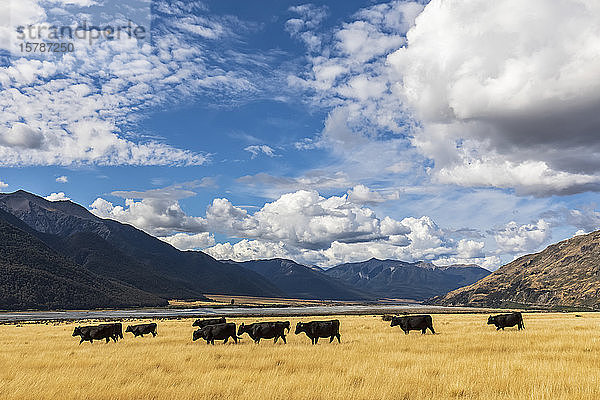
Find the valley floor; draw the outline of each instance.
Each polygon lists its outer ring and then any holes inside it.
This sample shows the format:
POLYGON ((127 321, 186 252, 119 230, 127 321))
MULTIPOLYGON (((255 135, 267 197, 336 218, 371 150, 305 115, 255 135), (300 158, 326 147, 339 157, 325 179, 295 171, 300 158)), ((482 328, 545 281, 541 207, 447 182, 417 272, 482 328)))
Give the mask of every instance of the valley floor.
MULTIPOLYGON (((487 316, 479 314, 453 314, 433 315, 436 335, 413 332, 406 337, 397 327, 392 328, 378 316, 340 316, 342 344, 330 344, 324 338, 314 347, 304 334, 296 336, 293 332, 295 323, 306 318, 289 318, 293 326, 286 345, 269 340, 255 346, 245 334, 241 343, 209 346, 202 342, 192 342, 192 319, 158 321, 159 336, 134 339, 130 333, 117 343, 85 343, 78 346, 78 338, 71 337, 74 323, 44 324, 0 325, 0 399, 251 399, 483 399, 599 399, 600 393, 600 313, 565 314, 524 314, 526 331, 517 332, 513 327, 499 332, 486 324, 487 316)), ((254 322, 255 318, 237 318, 235 322, 254 322)))

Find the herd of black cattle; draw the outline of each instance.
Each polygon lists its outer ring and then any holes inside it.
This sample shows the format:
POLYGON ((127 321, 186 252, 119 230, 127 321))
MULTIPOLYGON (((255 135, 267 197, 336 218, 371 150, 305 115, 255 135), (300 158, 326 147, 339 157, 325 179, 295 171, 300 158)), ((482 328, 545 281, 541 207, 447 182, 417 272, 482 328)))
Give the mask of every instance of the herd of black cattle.
MULTIPOLYGON (((285 333, 290 331, 290 321, 261 322, 250 324, 240 324, 236 333, 236 323, 227 322, 225 317, 210 319, 198 319, 191 325, 199 329, 193 331, 192 340, 204 339, 207 344, 214 344, 214 340, 223 340, 226 344, 230 337, 236 344, 242 334, 246 333, 257 344, 263 339, 274 339, 275 344, 280 338, 287 344, 285 333)), ((330 343, 336 338, 340 344, 340 320, 335 320, 323 321, 297 322, 295 334, 305 333, 313 345, 318 343, 319 338, 329 338, 330 343)), ((80 336, 80 344, 85 341, 104 340, 108 343, 111 339, 115 342, 123 338, 122 324, 117 322, 90 326, 79 326, 75 328, 72 336, 80 336)), ((399 326, 406 335, 412 330, 420 330, 424 335, 428 329, 435 334, 431 315, 407 315, 391 317, 390 327, 399 326)), ((496 330, 517 326, 519 330, 524 329, 522 314, 518 312, 489 316, 487 324, 496 326, 496 330)), ((128 326, 125 332, 130 332, 136 337, 148 334, 157 335, 157 323, 148 323, 128 326)))

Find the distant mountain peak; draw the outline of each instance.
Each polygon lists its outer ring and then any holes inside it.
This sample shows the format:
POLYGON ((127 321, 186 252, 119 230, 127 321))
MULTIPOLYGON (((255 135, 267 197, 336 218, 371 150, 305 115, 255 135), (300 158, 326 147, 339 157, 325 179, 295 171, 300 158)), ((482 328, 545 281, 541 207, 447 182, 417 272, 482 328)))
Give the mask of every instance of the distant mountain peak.
POLYGON ((23 211, 30 210, 32 205, 34 205, 50 212, 60 212, 64 214, 80 218, 92 220, 100 219, 94 215, 84 207, 70 200, 56 201, 51 201, 39 196, 23 190, 18 190, 12 193, 0 194, 0 206, 7 211, 13 213, 12 211, 23 211))
POLYGON ((254 260, 237 263, 241 266, 257 273, 272 281, 278 287, 293 297, 311 299, 350 300, 370 300, 376 298, 371 294, 357 289, 335 278, 329 276, 321 270, 306 266, 291 260, 279 258, 254 260))
POLYGON ((452 290, 464 285, 468 282, 472 283, 491 273, 481 267, 465 268, 455 268, 451 266, 439 267, 432 263, 426 261, 408 262, 396 260, 372 258, 362 262, 341 264, 324 271, 329 275, 342 280, 360 289, 377 294, 381 297, 423 300, 436 295, 434 293, 444 294, 452 290))

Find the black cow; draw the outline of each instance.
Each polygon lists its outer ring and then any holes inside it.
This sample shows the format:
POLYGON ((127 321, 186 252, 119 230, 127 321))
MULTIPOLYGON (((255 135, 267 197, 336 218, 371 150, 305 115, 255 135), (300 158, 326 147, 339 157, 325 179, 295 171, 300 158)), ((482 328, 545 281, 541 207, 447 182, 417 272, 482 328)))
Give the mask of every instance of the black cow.
POLYGON ((280 325, 285 329, 287 329, 288 334, 290 331, 290 322, 288 321, 276 321, 275 324, 280 325))
POLYGON ((487 324, 489 325, 494 324, 497 330, 503 329, 506 327, 512 327, 516 325, 518 326, 518 330, 524 329, 522 314, 519 312, 512 312, 514 313, 495 315, 497 316, 489 316, 487 324))
POLYGON ((235 323, 221 323, 223 324, 208 325, 193 332, 193 342, 201 338, 206 340, 207 344, 214 344, 214 340, 224 340, 223 343, 227 343, 228 339, 231 337, 236 344, 238 338, 236 334, 236 328, 235 323))
POLYGON ((123 335, 122 324, 118 322, 119 323, 111 323, 101 324, 98 326, 104 326, 108 327, 113 330, 113 339, 119 340, 119 338, 123 339, 123 335))
POLYGON ((329 337, 331 343, 335 337, 340 344, 340 335, 339 330, 340 324, 340 320, 330 320, 328 321, 312 321, 307 323, 299 322, 297 323, 295 333, 297 335, 304 331, 309 338, 310 338, 313 345, 318 343, 318 339, 329 337))
POLYGON ((129 326, 127 327, 126 332, 130 332, 134 334, 134 338, 139 336, 143 337, 145 333, 146 334, 152 334, 154 338, 157 334, 157 324, 155 323, 149 323, 145 324, 141 324, 129 326))
POLYGON ((289 321, 282 322, 279 321, 275 322, 262 322, 245 325, 243 323, 239 326, 237 335, 240 336, 244 333, 247 333, 254 341, 257 345, 261 339, 274 339, 275 344, 280 337, 286 344, 285 329, 289 332, 290 326, 289 321))
POLYGON ((86 326, 76 327, 73 332, 72 337, 78 336, 82 337, 79 343, 80 344, 85 341, 88 341, 93 344, 93 340, 101 340, 105 339, 107 344, 112 337, 114 342, 118 341, 114 332, 114 326, 107 324, 102 325, 94 326, 86 326))
POLYGON ((192 326, 196 326, 200 328, 202 328, 209 325, 221 324, 226 323, 226 318, 224 317, 219 317, 221 318, 207 319, 197 319, 197 320, 193 322, 192 326))
POLYGON ((432 322, 432 317, 429 315, 410 315, 408 316, 392 317, 390 327, 399 326, 403 330, 405 334, 409 334, 410 330, 421 330, 422 334, 425 334, 428 328, 434 335, 435 333, 432 322))

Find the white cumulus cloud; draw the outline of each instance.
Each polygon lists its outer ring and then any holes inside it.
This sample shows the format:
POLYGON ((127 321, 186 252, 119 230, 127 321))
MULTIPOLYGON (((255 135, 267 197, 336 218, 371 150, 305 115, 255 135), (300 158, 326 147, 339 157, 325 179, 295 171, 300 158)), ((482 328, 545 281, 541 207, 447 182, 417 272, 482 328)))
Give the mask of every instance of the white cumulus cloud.
POLYGON ((107 218, 130 224, 151 234, 161 236, 171 235, 175 232, 182 233, 198 233, 207 231, 207 223, 204 218, 188 216, 182 209, 178 200, 196 195, 191 189, 201 185, 202 181, 174 185, 164 188, 145 191, 114 191, 113 195, 125 199, 125 206, 116 205, 102 198, 97 198, 90 206, 90 212, 101 218, 107 218))
POLYGON ((551 228, 549 223, 543 219, 539 219, 536 223, 526 224, 520 225, 513 221, 510 222, 504 227, 495 231, 494 237, 501 252, 515 254, 536 251, 546 240, 550 238, 551 232, 551 228))
POLYGON ((158 238, 170 244, 176 248, 183 251, 190 250, 201 250, 207 247, 215 245, 215 241, 214 236, 207 232, 202 232, 195 234, 179 233, 169 236, 160 237, 158 238))
POLYGON ((44 198, 49 201, 55 202, 56 201, 65 201, 70 200, 70 198, 66 196, 64 192, 60 192, 56 193, 54 192, 49 195, 45 197, 44 198))
POLYGON ((204 217, 187 216, 177 199, 193 196, 192 188, 198 186, 197 182, 144 191, 121 191, 111 193, 126 200, 124 205, 116 205, 102 198, 96 199, 90 207, 95 215, 127 223, 152 234, 182 250, 200 249, 219 259, 243 260, 278 257, 290 258, 301 263, 329 266, 345 262, 361 261, 372 257, 397 259, 409 261, 428 260, 448 260, 452 257, 462 262, 489 261, 483 248, 483 242, 460 239, 453 232, 442 229, 428 216, 395 219, 388 216, 380 216, 371 208, 364 206, 364 201, 354 203, 349 195, 323 197, 317 191, 303 190, 284 194, 274 201, 266 203, 253 213, 225 198, 215 198, 208 206, 204 217), (216 244, 214 234, 220 234, 243 240, 216 244))
POLYGON ((435 162, 428 172, 434 182, 464 186, 511 188, 522 194, 542 196, 600 190, 600 145, 597 139, 600 117, 596 111, 600 105, 600 49, 597 45, 600 40, 600 4, 592 0, 460 1, 433 0, 425 6, 415 2, 392 2, 368 7, 356 13, 350 21, 339 26, 330 40, 317 55, 309 45, 309 68, 303 77, 289 77, 290 84, 309 89, 316 103, 331 108, 330 118, 341 109, 346 114, 347 126, 359 126, 346 132, 329 130, 332 146, 342 148, 386 130, 408 138, 419 154, 435 162))

